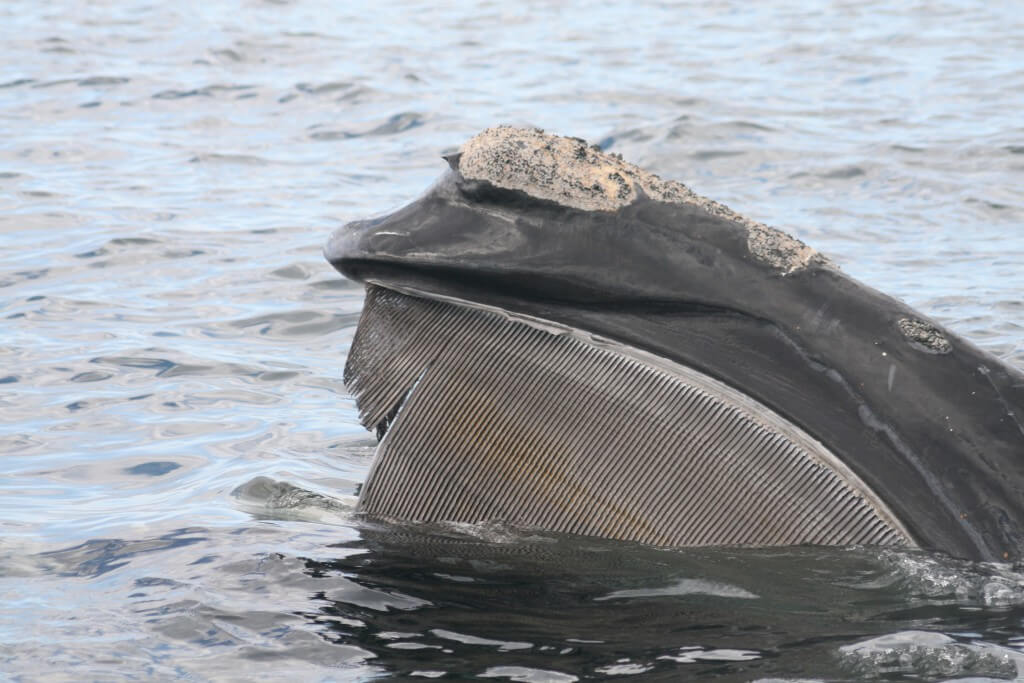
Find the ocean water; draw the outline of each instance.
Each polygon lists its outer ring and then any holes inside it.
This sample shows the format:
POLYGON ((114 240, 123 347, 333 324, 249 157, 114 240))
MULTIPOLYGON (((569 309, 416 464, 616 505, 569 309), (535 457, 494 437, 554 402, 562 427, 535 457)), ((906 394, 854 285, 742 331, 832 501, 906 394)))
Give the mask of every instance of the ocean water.
POLYGON ((1024 570, 1007 565, 966 563, 923 552, 804 548, 668 550, 484 526, 431 528, 372 525, 351 516, 354 497, 372 459, 375 439, 361 428, 340 376, 362 303, 362 289, 333 272, 319 252, 330 231, 347 221, 393 208, 420 194, 445 167, 440 157, 489 124, 527 124, 587 139, 746 214, 790 231, 830 256, 849 273, 913 305, 1013 365, 1024 365, 1024 15, 1010 2, 610 3, 334 3, 321 0, 47 3, 9 0, 0 9, 0 681, 493 679, 510 681, 637 680, 931 680, 1024 678, 1024 570))

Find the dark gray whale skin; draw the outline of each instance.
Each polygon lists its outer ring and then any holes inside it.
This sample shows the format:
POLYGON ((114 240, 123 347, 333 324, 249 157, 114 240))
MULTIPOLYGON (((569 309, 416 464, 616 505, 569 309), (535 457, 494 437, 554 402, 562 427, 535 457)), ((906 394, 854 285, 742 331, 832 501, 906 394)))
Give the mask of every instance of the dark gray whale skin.
POLYGON ((455 156, 450 169, 424 196, 392 214, 343 226, 324 248, 327 260, 349 279, 431 296, 451 297, 576 327, 696 368, 759 400, 812 434, 851 468, 898 516, 919 546, 974 560, 1018 560, 1024 553, 1024 374, 950 332, 924 322, 943 342, 914 341, 899 322, 923 318, 904 304, 850 278, 819 257, 790 273, 752 255, 745 226, 692 205, 657 201, 643 195, 615 211, 585 211, 461 176, 455 156))

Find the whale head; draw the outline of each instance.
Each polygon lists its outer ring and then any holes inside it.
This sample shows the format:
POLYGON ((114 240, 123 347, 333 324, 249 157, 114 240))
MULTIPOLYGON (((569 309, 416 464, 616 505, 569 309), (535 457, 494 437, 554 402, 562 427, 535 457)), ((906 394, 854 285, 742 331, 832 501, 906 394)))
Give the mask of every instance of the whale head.
POLYGON ((988 455, 1018 452, 1024 432, 980 418, 986 409, 1011 399, 1015 373, 902 304, 847 277, 807 244, 576 139, 549 135, 539 130, 499 127, 484 131, 447 158, 448 169, 420 198, 390 214, 344 225, 329 239, 324 255, 344 276, 367 284, 367 299, 344 372, 364 424, 381 440, 358 507, 366 515, 424 522, 492 522, 670 546, 820 544, 923 545, 970 557, 998 556, 1020 537, 1017 489, 992 479, 973 448, 984 437, 988 455), (934 413, 954 409, 939 389, 952 380, 985 390, 986 403, 958 409, 964 433, 950 438, 934 413))

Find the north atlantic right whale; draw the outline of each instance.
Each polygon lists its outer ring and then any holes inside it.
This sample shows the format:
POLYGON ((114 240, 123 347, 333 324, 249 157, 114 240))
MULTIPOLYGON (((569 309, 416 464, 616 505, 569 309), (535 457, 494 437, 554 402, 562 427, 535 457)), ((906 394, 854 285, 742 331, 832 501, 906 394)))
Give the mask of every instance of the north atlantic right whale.
POLYGON ((575 139, 500 126, 481 133, 448 159, 450 169, 422 197, 390 215, 346 225, 330 237, 324 255, 343 275, 367 284, 367 298, 344 373, 365 425, 381 438, 375 462, 361 492, 359 510, 368 515, 419 521, 485 522, 490 521, 669 546, 818 544, 919 546, 973 559, 1016 560, 1024 554, 1024 374, 896 300, 852 279, 804 243, 575 139))

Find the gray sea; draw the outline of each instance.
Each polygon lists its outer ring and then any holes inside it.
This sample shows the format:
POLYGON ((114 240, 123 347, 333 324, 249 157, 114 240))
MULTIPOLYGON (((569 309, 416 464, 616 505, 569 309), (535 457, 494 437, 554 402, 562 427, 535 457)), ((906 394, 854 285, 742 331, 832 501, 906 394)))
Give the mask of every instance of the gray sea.
POLYGON ((1024 368, 1024 17, 1019 3, 982 0, 656 3, 562 2, 335 2, 304 0, 42 2, 7 0, 0 6, 0 681, 496 679, 510 681, 645 680, 979 680, 1024 678, 1024 568, 967 563, 928 553, 852 548, 670 550, 485 526, 393 527, 354 519, 351 505, 375 452, 340 378, 364 294, 326 265, 320 248, 336 226, 407 203, 445 169, 440 156, 490 124, 527 124, 586 139, 809 242, 858 278, 902 299, 1010 363, 1024 368))

